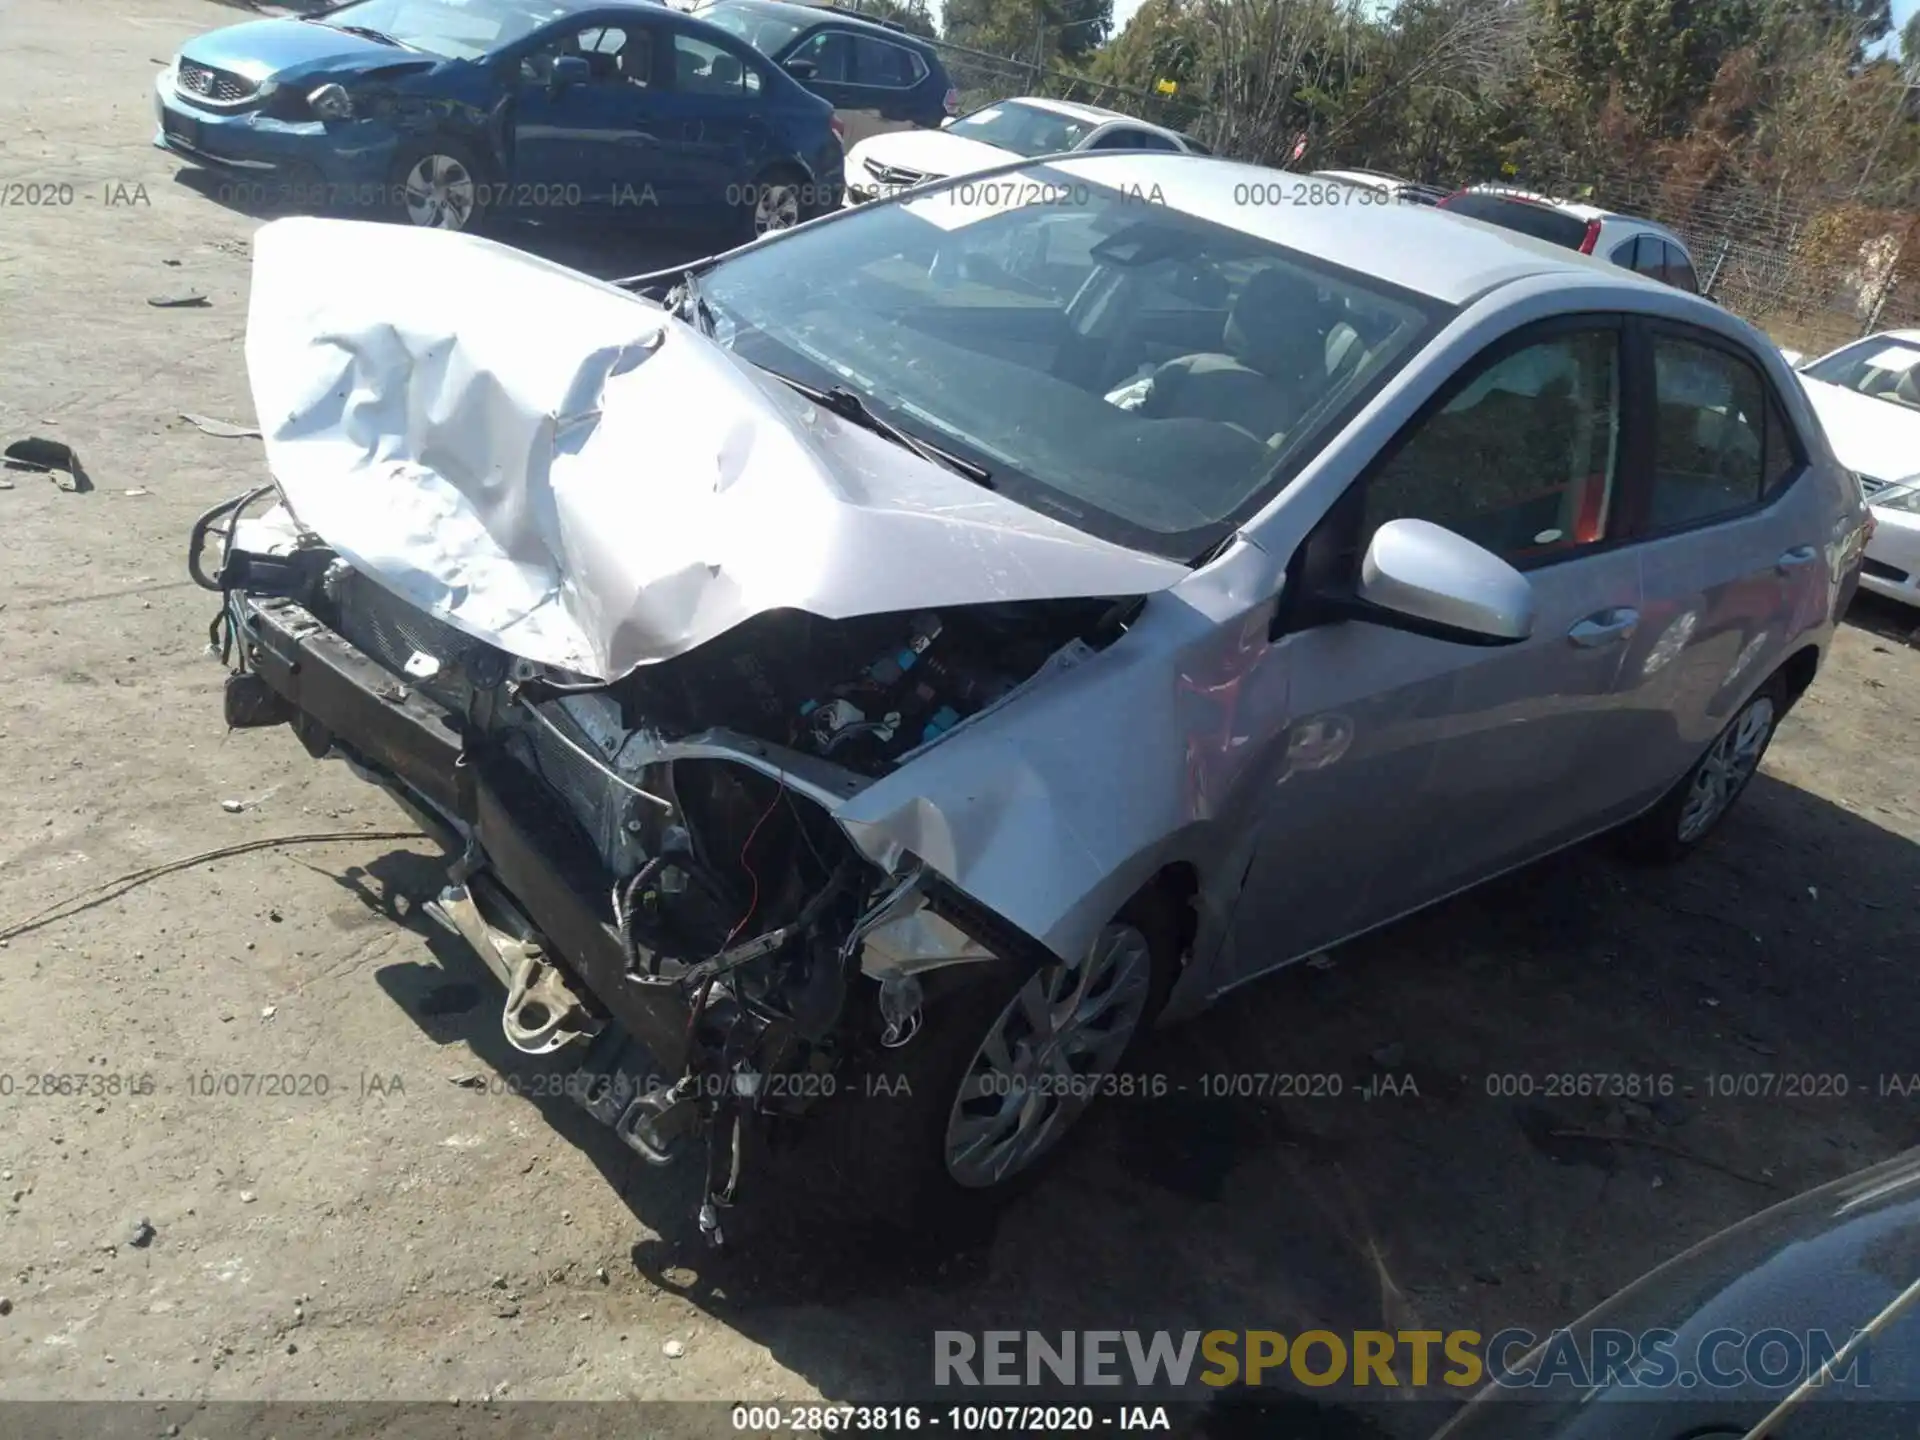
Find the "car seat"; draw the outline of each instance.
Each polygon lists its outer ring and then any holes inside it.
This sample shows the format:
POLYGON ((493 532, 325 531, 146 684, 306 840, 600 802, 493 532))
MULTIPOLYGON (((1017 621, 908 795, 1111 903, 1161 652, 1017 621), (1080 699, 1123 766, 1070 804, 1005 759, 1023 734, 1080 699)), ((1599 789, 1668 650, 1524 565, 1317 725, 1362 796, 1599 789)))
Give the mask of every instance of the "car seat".
POLYGON ((1333 346, 1332 302, 1323 299, 1317 282, 1276 265, 1255 273, 1245 282, 1230 309, 1222 331, 1222 350, 1178 357, 1158 367, 1139 413, 1149 418, 1202 418, 1228 424, 1268 444, 1285 433, 1310 401, 1326 391, 1330 364, 1345 364, 1358 341, 1357 332, 1333 346))

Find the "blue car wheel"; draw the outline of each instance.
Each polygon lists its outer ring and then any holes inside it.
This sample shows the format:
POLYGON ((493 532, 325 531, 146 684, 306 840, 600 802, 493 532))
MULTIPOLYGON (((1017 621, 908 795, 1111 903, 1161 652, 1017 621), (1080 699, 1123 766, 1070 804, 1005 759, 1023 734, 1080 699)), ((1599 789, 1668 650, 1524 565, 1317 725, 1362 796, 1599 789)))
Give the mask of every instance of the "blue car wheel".
POLYGON ((433 137, 404 148, 393 169, 394 215, 412 226, 460 231, 478 228, 488 208, 488 187, 485 174, 472 152, 461 142, 448 138, 433 137))

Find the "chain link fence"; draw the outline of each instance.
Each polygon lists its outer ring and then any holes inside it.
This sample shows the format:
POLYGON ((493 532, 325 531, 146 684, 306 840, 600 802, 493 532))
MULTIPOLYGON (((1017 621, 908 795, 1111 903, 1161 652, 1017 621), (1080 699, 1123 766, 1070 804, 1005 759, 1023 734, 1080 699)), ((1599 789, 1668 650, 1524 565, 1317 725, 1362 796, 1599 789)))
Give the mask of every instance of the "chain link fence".
POLYGON ((1783 345, 1815 355, 1877 330, 1920 325, 1920 207, 1870 206, 1847 194, 1791 193, 1743 180, 1699 182, 1671 174, 1637 171, 1607 175, 1582 186, 1530 184, 1551 193, 1659 222, 1681 235, 1694 255, 1704 289, 1718 302, 1765 330, 1783 345))

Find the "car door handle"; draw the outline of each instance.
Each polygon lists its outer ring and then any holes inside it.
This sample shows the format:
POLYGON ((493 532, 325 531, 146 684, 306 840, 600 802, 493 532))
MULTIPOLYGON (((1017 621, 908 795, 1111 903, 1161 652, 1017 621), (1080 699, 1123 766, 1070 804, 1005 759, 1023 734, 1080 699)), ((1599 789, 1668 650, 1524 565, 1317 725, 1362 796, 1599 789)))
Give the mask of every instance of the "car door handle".
POLYGON ((1784 575, 1813 562, 1817 556, 1816 548, 1811 545, 1800 545, 1783 552, 1776 561, 1777 570, 1784 575))
POLYGON ((1579 621, 1569 629, 1568 638, 1575 645, 1582 648, 1597 648, 1627 639, 1634 633, 1640 617, 1635 609, 1624 607, 1617 607, 1597 612, 1579 621))

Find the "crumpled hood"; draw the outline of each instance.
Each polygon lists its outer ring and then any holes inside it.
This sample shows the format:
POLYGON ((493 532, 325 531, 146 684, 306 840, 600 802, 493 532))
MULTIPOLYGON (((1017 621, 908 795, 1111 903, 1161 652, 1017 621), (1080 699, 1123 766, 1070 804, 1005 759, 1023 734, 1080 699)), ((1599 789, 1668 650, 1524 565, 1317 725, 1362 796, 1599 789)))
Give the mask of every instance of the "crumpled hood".
POLYGON ((245 356, 270 469, 298 521, 405 600, 510 653, 603 680, 689 650, 759 612, 792 607, 830 618, 987 602, 1143 594, 1168 588, 1188 573, 1182 565, 1104 542, 1021 506, 819 409, 654 305, 618 288, 482 238, 344 220, 285 218, 257 231, 245 356))
POLYGON ((239 74, 256 83, 314 73, 341 73, 410 63, 424 67, 439 62, 439 57, 365 38, 330 26, 288 18, 266 18, 229 26, 196 37, 182 46, 181 54, 202 64, 239 74))

